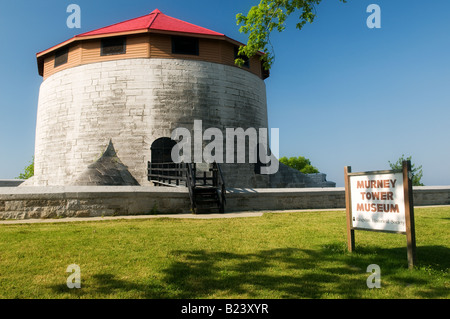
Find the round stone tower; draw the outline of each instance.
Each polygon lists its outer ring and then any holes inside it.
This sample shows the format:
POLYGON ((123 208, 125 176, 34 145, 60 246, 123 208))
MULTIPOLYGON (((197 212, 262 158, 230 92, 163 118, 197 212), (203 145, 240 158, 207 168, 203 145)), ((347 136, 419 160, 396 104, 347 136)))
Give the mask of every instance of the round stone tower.
MULTIPOLYGON (((147 163, 156 157, 157 147, 152 148, 155 142, 163 138, 170 138, 173 130, 181 127, 193 130, 194 120, 202 120, 203 129, 214 127, 224 131, 228 128, 268 128, 266 95, 264 79, 270 75, 263 70, 259 55, 247 60, 241 68, 234 64, 240 43, 222 34, 173 18, 155 10, 150 14, 79 35, 37 54, 39 74, 45 78, 40 89, 36 131, 35 154, 35 176, 27 185, 75 185, 86 178, 86 168, 95 166, 99 174, 105 174, 98 165, 91 166, 100 159, 107 149, 114 148, 117 157, 139 185, 150 185, 147 176, 147 163)), ((226 164, 223 168, 227 187, 271 187, 271 177, 255 174, 254 164, 226 164)), ((305 181, 295 180, 299 186, 305 181)))

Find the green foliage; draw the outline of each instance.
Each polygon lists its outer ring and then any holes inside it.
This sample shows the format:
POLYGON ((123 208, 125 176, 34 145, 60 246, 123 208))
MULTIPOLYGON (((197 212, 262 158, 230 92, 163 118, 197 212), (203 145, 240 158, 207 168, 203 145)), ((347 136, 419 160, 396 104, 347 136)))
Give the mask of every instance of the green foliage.
POLYGON ((402 162, 407 160, 411 161, 411 171, 413 174, 412 181, 412 185, 415 186, 424 186, 424 185, 421 181, 422 176, 423 178, 422 165, 418 167, 417 167, 413 164, 411 160, 412 156, 410 156, 405 159, 404 155, 403 155, 394 163, 390 163, 392 162, 388 161, 390 166, 392 170, 401 170, 403 166, 402 162))
MULTIPOLYGON (((273 53, 269 50, 270 38, 271 33, 275 28, 278 32, 282 32, 285 28, 285 22, 288 17, 297 10, 301 12, 296 26, 300 31, 307 22, 312 23, 316 16, 315 5, 319 5, 322 0, 261 0, 260 4, 252 7, 246 16, 239 12, 236 17, 238 25, 242 25, 239 30, 242 33, 248 34, 248 42, 246 46, 241 46, 239 50, 239 55, 245 55, 249 57, 254 56, 258 51, 266 53, 261 57, 265 69, 269 70, 274 61, 273 53)), ((235 63, 240 66, 244 63, 243 59, 237 58, 235 63)), ((345 3, 348 0, 338 0, 345 3)))
POLYGON ((283 157, 279 159, 279 163, 280 162, 284 164, 305 174, 308 174, 319 173, 319 170, 315 167, 311 165, 311 161, 303 156, 298 156, 300 157, 291 157, 288 159, 287 157, 283 157))
POLYGON ((34 155, 31 162, 26 168, 25 166, 24 172, 19 175, 16 179, 28 179, 34 176, 34 155))

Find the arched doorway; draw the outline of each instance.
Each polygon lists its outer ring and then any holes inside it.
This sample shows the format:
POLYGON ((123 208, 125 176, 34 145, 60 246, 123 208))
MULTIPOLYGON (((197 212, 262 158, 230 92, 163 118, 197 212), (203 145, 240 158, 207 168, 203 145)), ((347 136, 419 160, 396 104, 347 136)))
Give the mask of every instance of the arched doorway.
POLYGON ((149 162, 148 171, 148 180, 153 182, 155 186, 168 186, 174 181, 178 186, 180 178, 180 172, 177 168, 177 164, 174 163, 171 155, 173 147, 177 144, 174 140, 166 137, 162 137, 154 141, 151 146, 151 162, 149 162))
POLYGON ((173 161, 171 155, 172 148, 177 144, 175 141, 167 137, 161 137, 163 138, 159 138, 152 143, 151 148, 151 162, 154 163, 172 163, 173 161))

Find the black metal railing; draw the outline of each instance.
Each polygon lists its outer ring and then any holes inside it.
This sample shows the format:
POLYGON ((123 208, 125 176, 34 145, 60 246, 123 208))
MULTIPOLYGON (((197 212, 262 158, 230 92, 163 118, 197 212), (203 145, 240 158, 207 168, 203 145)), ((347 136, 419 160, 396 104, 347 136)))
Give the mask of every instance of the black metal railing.
POLYGON ((173 187, 182 186, 186 186, 186 173, 187 169, 185 163, 154 163, 148 162, 148 180, 152 182, 156 186, 166 186, 173 187))
POLYGON ((225 183, 220 165, 215 162, 211 164, 208 172, 204 171, 198 172, 196 163, 154 163, 148 162, 148 180, 152 182, 155 186, 178 187, 187 187, 189 191, 191 207, 191 209, 194 213, 197 212, 199 196, 201 197, 202 193, 199 189, 204 191, 207 187, 210 193, 216 191, 217 205, 221 213, 223 213, 226 201, 225 196, 226 191, 225 187, 225 183))
POLYGON ((212 165, 212 170, 215 183, 214 187, 217 187, 219 200, 220 200, 220 206, 221 212, 223 212, 226 201, 225 194, 226 192, 225 183, 220 165, 218 163, 214 162, 212 165))
POLYGON ((194 214, 197 210, 195 196, 194 191, 195 193, 196 177, 196 164, 188 163, 186 165, 186 186, 188 187, 190 199, 191 206, 191 210, 194 214))

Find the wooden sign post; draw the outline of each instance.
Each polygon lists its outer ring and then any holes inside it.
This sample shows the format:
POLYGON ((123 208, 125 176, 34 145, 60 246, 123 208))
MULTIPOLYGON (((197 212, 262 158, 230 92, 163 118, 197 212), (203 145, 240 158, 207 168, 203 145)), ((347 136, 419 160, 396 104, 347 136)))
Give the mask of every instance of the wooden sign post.
POLYGON ((414 219, 414 207, 413 203, 411 161, 403 161, 403 170, 393 170, 362 172, 352 173, 349 166, 345 167, 345 194, 347 218, 347 227, 348 249, 352 253, 355 249, 355 230, 362 230, 397 233, 406 235, 407 245, 408 266, 410 269, 414 267, 416 258, 416 249, 414 219))

